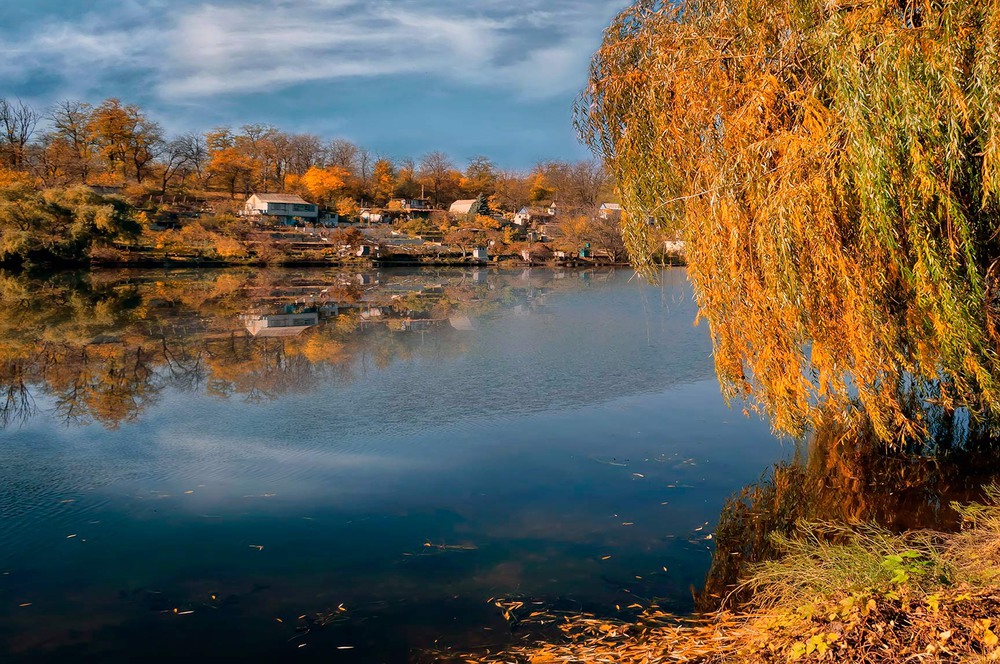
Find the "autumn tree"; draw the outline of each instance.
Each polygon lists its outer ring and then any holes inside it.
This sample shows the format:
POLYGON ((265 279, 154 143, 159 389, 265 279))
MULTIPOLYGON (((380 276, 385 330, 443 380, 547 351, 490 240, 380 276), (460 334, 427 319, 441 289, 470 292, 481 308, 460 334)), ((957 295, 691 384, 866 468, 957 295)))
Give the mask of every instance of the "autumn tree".
POLYGON ((14 180, 0 184, 0 264, 20 264, 30 261, 46 261, 79 262, 85 259, 95 244, 117 241, 126 241, 138 236, 141 229, 134 219, 131 208, 120 200, 101 197, 85 187, 37 192, 29 182, 14 180))
POLYGON ((335 208, 338 215, 349 220, 358 220, 361 210, 361 208, 353 198, 345 196, 337 199, 335 208))
POLYGON ((348 174, 344 169, 334 166, 323 168, 313 166, 303 175, 301 180, 302 184, 317 203, 328 207, 333 200, 335 195, 344 188, 348 174))
POLYGON ((1000 331, 997 229, 1000 217, 1000 6, 995 3, 867 0, 845 3, 822 0, 708 0, 704 2, 639 3, 616 18, 594 60, 588 89, 576 110, 580 131, 617 179, 626 211, 625 238, 637 264, 650 265, 649 235, 676 227, 683 233, 700 312, 710 325, 718 371, 727 397, 745 396, 783 432, 801 433, 822 409, 865 418, 878 439, 897 442, 926 437, 934 427, 955 425, 955 431, 1000 433, 1000 331))
POLYGON ((235 197, 237 190, 242 189, 244 194, 250 195, 253 181, 254 165, 251 157, 244 153, 237 144, 236 137, 230 128, 222 127, 208 132, 205 136, 208 157, 207 172, 209 177, 219 182, 229 193, 231 197, 235 197))
POLYGON ((135 177, 136 182, 141 183, 147 174, 151 163, 156 157, 162 141, 162 133, 158 124, 148 119, 137 105, 122 105, 120 100, 111 97, 94 110, 89 117, 87 128, 93 142, 106 161, 110 172, 120 169, 123 178, 135 177))

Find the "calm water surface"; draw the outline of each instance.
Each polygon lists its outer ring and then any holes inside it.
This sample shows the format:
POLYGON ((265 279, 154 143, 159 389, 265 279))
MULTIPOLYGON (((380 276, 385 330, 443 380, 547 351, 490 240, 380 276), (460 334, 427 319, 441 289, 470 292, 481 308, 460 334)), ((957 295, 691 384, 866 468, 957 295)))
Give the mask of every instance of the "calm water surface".
POLYGON ((457 271, 152 273, 75 275, 38 283, 8 276, 0 282, 7 319, 0 328, 7 404, 0 438, 0 660, 5 662, 80 661, 173 661, 210 658, 401 662, 428 648, 504 643, 511 635, 490 598, 516 596, 602 611, 655 599, 680 611, 691 608, 691 587, 701 585, 711 557, 713 528, 724 499, 791 452, 771 437, 766 426, 724 406, 715 380, 707 328, 693 326, 696 312, 683 270, 668 271, 659 286, 641 283, 628 272, 457 271), (331 611, 337 619, 323 630, 302 628, 331 611))

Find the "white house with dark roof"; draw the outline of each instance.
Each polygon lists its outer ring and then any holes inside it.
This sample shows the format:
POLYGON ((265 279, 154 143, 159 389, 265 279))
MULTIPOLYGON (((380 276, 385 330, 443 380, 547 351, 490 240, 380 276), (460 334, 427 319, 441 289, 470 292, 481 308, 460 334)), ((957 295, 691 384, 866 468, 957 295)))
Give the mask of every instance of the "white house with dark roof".
POLYGON ((309 203, 299 196, 290 194, 275 194, 266 193, 251 195, 244 205, 244 216, 258 219, 266 217, 280 223, 292 224, 297 221, 316 222, 319 215, 319 209, 317 205, 309 203))

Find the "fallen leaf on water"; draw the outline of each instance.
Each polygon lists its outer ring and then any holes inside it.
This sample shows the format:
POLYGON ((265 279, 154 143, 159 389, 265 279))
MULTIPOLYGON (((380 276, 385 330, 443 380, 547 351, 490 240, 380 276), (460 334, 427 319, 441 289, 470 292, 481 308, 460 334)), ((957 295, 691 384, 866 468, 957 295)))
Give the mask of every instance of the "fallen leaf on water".
POLYGON ((178 613, 178 615, 189 615, 194 613, 194 611, 193 610, 189 610, 187 611, 183 611, 178 613))
POLYGON ((633 476, 640 478, 644 478, 646 477, 642 474, 638 473, 633 473, 633 476))
POLYGON ((184 491, 185 495, 189 495, 194 493, 193 489, 188 491, 184 491))
POLYGON ((30 603, 23 603, 19 605, 19 608, 23 608, 28 607, 32 605, 32 603, 28 602, 30 603))
POLYGON ((283 623, 283 620, 280 618, 276 618, 276 621, 280 623, 283 623))
POLYGON ((263 545, 249 545, 249 548, 254 548, 258 550, 258 551, 262 551, 264 547, 263 545))
POLYGON ((631 526, 635 524, 632 522, 623 522, 622 525, 625 526, 631 526))
POLYGON ((607 560, 611 558, 613 556, 607 555, 602 557, 601 560, 607 560))
POLYGON ((304 644, 300 644, 299 643, 298 648, 300 648, 304 647, 308 644, 302 643, 304 644))
POLYGON ((77 537, 77 534, 71 534, 67 536, 67 539, 73 538, 77 537))
POLYGON ((338 646, 337 649, 340 650, 349 650, 354 648, 354 646, 338 646))

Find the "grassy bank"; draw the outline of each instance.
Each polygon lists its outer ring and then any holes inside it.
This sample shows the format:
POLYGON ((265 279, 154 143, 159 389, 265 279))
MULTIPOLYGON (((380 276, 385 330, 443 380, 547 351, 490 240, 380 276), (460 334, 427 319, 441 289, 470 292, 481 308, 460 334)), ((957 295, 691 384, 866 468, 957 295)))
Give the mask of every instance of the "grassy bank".
POLYGON ((801 523, 793 536, 777 536, 774 542, 782 554, 776 559, 753 567, 739 588, 751 599, 740 607, 689 618, 673 616, 654 606, 643 608, 630 620, 614 620, 594 615, 567 615, 512 603, 499 603, 510 620, 525 628, 522 643, 502 651, 461 656, 466 662, 714 662, 768 663, 794 661, 877 662, 1000 662, 1000 487, 993 486, 983 504, 956 506, 963 519, 963 528, 955 533, 916 531, 898 535, 871 525, 848 526, 825 523, 801 523))

